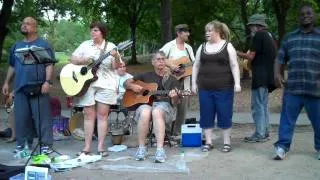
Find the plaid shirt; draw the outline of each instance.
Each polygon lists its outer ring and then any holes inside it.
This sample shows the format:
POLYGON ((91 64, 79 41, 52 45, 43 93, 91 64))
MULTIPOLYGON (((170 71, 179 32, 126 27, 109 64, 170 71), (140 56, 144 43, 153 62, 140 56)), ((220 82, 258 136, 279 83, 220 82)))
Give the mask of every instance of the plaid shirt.
POLYGON ((320 28, 315 28, 312 32, 306 33, 298 29, 288 34, 284 39, 281 45, 278 55, 278 60, 280 64, 284 64, 288 63, 288 76, 286 88, 286 91, 293 94, 302 95, 308 95, 320 98, 320 28))

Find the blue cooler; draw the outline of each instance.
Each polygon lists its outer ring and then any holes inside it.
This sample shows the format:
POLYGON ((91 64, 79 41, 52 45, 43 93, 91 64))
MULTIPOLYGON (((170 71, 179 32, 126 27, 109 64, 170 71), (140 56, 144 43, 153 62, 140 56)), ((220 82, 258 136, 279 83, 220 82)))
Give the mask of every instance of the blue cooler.
POLYGON ((202 129, 201 129, 199 124, 183 124, 181 130, 181 143, 183 147, 200 147, 202 143, 202 129))

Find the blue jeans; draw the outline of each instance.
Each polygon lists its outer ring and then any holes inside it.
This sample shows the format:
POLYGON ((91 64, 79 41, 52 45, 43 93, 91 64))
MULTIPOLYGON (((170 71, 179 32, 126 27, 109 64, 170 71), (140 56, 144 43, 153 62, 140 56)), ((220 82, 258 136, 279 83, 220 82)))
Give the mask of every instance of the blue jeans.
POLYGON ((304 107, 307 113, 308 117, 311 122, 314 132, 314 147, 317 151, 320 150, 320 98, 304 95, 296 95, 285 92, 283 98, 283 102, 279 130, 279 137, 278 141, 273 145, 283 148, 286 152, 289 151, 296 123, 298 116, 300 113, 302 108, 304 107))
POLYGON ((252 115, 255 125, 256 129, 255 135, 260 138, 264 138, 268 132, 269 130, 269 120, 268 101, 268 88, 262 87, 260 87, 256 89, 252 89, 251 103, 251 107, 252 115))
POLYGON ((35 129, 37 134, 39 138, 41 130, 41 140, 43 144, 49 145, 53 145, 53 134, 51 112, 50 108, 49 95, 47 94, 42 94, 38 96, 30 97, 26 96, 25 93, 20 90, 15 93, 14 103, 15 107, 14 107, 16 131, 17 146, 24 146, 25 141, 32 142, 34 130, 35 129), (40 109, 40 114, 39 111, 38 106, 40 109), (39 126, 41 122, 41 128, 39 126))

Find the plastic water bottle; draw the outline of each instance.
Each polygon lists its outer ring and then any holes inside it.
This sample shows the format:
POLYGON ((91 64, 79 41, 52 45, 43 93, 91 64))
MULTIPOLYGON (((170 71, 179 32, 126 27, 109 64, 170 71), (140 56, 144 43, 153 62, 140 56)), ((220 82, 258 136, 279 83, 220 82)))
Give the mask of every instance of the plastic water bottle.
POLYGON ((179 159, 176 164, 176 167, 180 170, 185 170, 186 168, 185 156, 184 151, 181 151, 179 159))

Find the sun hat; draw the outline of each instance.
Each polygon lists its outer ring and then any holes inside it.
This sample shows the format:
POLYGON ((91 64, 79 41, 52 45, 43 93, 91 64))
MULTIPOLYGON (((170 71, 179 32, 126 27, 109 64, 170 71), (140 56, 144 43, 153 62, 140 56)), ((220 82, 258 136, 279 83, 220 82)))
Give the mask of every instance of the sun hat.
POLYGON ((265 15, 263 14, 256 14, 252 15, 249 19, 249 23, 248 21, 247 25, 259 25, 265 27, 267 27, 268 26, 265 21, 266 19, 265 15))

